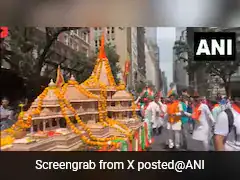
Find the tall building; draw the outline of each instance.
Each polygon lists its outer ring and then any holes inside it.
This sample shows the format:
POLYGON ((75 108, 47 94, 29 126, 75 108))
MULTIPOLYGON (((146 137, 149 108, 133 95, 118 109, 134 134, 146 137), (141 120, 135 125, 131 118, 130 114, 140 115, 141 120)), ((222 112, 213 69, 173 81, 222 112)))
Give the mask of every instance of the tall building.
POLYGON ((160 59, 159 60, 160 54, 159 56, 160 51, 159 48, 157 44, 157 28, 155 27, 146 27, 145 30, 145 39, 147 46, 148 52, 145 53, 149 53, 151 57, 154 62, 154 66, 152 67, 152 71, 154 71, 155 77, 156 75, 155 79, 152 79, 153 82, 155 86, 158 91, 162 89, 162 80, 161 76, 160 61, 159 63, 160 59))
MULTIPOLYGON (((182 89, 188 88, 189 84, 188 74, 185 68, 186 65, 187 67, 187 63, 186 63, 182 61, 178 61, 178 58, 175 53, 175 50, 173 50, 173 80, 177 87, 177 89, 179 92, 180 93, 182 89)), ((186 42, 186 28, 176 28, 176 40, 179 41, 179 40, 185 42, 186 42)), ((185 54, 182 54, 182 57, 187 58, 187 53, 183 53, 185 54)))
POLYGON ((146 76, 146 71, 145 54, 145 48, 144 44, 145 40, 145 31, 144 27, 138 27, 137 30, 137 42, 138 58, 139 75, 138 78, 139 76, 141 82, 141 79, 144 83, 146 76))
POLYGON ((161 76, 159 75, 160 71, 159 66, 159 62, 157 61, 155 51, 151 48, 153 47, 146 42, 145 43, 145 53, 146 69, 146 79, 149 83, 149 81, 155 86, 156 90, 160 90, 159 86, 160 78, 161 76))
POLYGON ((154 44, 157 44, 157 28, 155 27, 146 27, 145 29, 145 33, 146 39, 149 39, 147 40, 154 44))
POLYGON ((166 71, 162 71, 162 81, 163 83, 162 88, 162 92, 163 96, 167 96, 168 90, 168 85, 167 78, 165 72, 166 71))
POLYGON ((138 56, 137 39, 137 27, 132 27, 131 30, 131 61, 132 73, 133 77, 132 81, 134 85, 134 89, 135 89, 135 85, 138 81, 138 73, 139 69, 138 64, 138 56))

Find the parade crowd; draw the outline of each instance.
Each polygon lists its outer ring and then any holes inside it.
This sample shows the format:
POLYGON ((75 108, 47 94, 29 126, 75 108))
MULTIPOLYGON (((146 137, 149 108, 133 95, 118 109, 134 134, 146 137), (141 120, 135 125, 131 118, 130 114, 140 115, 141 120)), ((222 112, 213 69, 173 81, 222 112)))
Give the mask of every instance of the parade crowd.
POLYGON ((161 136, 163 129, 166 134, 166 148, 171 149, 193 151, 240 151, 240 100, 237 98, 233 99, 219 96, 211 100, 205 98, 200 96, 196 93, 190 97, 185 89, 179 96, 174 92, 169 93, 167 97, 165 98, 158 94, 153 95, 149 95, 147 87, 139 96, 136 101, 140 109, 139 115, 142 117, 143 121, 147 122, 149 126, 149 130, 152 136, 161 136))
MULTIPOLYGON (((193 151, 240 151, 240 99, 237 98, 233 99, 217 96, 213 101, 200 96, 196 93, 190 97, 186 91, 184 91, 179 95, 171 90, 165 98, 158 93, 154 94, 149 92, 147 86, 137 99, 135 103, 138 104, 140 110, 138 115, 148 124, 149 134, 151 136, 162 136, 163 130, 166 134, 166 147, 170 149, 193 151)), ((19 113, 12 110, 9 106, 9 101, 7 98, 3 98, 0 108, 0 119, 1 131, 11 126, 16 120, 19 113)))

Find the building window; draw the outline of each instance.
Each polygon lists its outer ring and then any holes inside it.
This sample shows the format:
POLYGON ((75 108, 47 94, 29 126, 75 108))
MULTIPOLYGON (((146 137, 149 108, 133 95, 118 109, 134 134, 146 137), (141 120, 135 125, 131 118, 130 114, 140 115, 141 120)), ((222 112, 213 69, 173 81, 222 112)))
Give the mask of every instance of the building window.
POLYGON ((115 33, 114 29, 115 30, 113 26, 112 28, 112 32, 110 33, 114 34, 115 33))
POLYGON ((72 47, 73 47, 73 42, 71 38, 69 41, 69 46, 72 47))
POLYGON ((99 46, 101 46, 101 40, 97 41, 99 42, 99 46))
POLYGON ((89 57, 89 50, 87 48, 86 52, 86 56, 89 57))
POLYGON ((80 45, 76 44, 76 51, 79 51, 79 46, 80 45))
POLYGON ((99 41, 95 40, 95 45, 96 49, 98 46, 98 42, 99 41))
POLYGON ((74 30, 75 33, 78 37, 79 35, 79 30, 74 30))
POLYGON ((66 35, 64 37, 64 42, 68 47, 69 43, 69 37, 70 36, 66 35))

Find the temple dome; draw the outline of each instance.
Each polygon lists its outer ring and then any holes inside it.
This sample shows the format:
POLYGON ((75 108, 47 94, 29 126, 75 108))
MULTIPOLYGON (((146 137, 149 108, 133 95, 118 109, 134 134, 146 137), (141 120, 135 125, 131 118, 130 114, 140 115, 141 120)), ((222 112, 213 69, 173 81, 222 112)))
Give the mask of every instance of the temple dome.
MULTIPOLYGON (((47 93, 43 100, 42 105, 42 107, 51 106, 59 106, 59 101, 57 96, 54 91, 55 91, 56 87, 56 84, 52 81, 54 80, 51 80, 48 87, 49 88, 47 93)), ((35 102, 33 102, 31 107, 37 107, 38 105, 40 96, 39 96, 33 101, 35 102)))
POLYGON ((117 91, 112 97, 112 99, 127 99, 132 100, 132 95, 128 92, 125 90, 120 90, 122 91, 117 91))
POLYGON ((63 93, 65 98, 71 102, 75 101, 88 100, 96 101, 98 98, 99 97, 95 95, 88 91, 84 88, 78 84, 78 83, 72 75, 71 77, 67 84, 63 86, 63 93), (92 97, 89 97, 90 96, 92 97))

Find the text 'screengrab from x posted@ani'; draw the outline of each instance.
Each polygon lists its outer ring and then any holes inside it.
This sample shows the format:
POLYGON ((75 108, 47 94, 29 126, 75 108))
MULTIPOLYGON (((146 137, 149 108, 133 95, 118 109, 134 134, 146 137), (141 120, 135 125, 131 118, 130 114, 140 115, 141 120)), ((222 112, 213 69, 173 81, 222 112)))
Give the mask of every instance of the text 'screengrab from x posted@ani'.
POLYGON ((144 162, 135 160, 119 161, 103 161, 105 160, 94 161, 92 160, 79 162, 56 161, 54 162, 50 161, 36 160, 35 167, 36 170, 69 170, 74 172, 78 171, 91 170, 135 170, 139 172, 141 171, 152 170, 171 170, 177 172, 182 172, 186 170, 204 170, 204 160, 188 160, 182 161, 178 160, 164 161, 159 160, 150 162, 146 161, 144 162))

